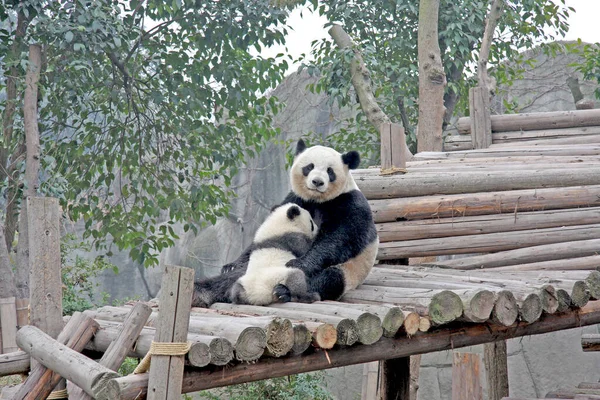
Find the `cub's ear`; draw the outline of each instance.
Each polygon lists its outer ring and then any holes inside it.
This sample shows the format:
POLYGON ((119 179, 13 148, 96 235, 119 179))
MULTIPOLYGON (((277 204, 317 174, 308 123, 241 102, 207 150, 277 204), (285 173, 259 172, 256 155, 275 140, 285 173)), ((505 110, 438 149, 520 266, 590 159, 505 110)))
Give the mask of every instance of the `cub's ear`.
POLYGON ((301 138, 297 143, 295 155, 296 156, 303 152, 306 148, 306 144, 305 143, 301 138))
POLYGON ((343 154, 342 157, 344 164, 348 165, 349 169, 357 169, 360 163, 360 156, 358 152, 356 151, 350 151, 350 152, 343 154))
POLYGON ((289 220, 293 220, 293 219, 301 214, 300 210, 298 206, 294 205, 295 206, 291 206, 287 211, 287 216, 289 220))

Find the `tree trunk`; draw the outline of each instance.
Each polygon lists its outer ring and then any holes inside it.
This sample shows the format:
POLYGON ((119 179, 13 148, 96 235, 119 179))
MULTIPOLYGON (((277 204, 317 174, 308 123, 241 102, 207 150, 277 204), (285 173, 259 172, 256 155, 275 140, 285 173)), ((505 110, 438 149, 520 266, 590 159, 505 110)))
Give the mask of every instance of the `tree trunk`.
POLYGON ((442 129, 445 110, 444 105, 444 90, 446 83, 446 78, 441 59, 438 37, 438 24, 439 0, 421 0, 419 8, 418 49, 419 71, 419 108, 417 146, 418 152, 429 151, 442 151, 442 129))
MULTIPOLYGON (((29 66, 27 72, 24 99, 24 127, 26 142, 26 160, 24 198, 33 197, 37 194, 39 186, 40 152, 40 142, 38 124, 37 111, 38 85, 42 63, 41 45, 30 45, 29 52, 29 66)), ((26 202, 23 202, 19 219, 19 239, 17 247, 17 283, 20 297, 29 297, 28 279, 29 263, 28 223, 26 202)))

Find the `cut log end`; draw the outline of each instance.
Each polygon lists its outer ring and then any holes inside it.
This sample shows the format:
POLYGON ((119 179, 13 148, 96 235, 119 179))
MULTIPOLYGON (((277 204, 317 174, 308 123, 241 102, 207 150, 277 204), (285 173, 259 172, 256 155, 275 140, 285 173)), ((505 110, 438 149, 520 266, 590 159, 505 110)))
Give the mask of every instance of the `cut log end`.
POLYGON ((494 293, 488 290, 481 290, 468 300, 464 302, 464 316, 468 321, 480 323, 486 321, 489 319, 495 304, 496 297, 494 293))
POLYGON ((389 338, 394 337, 400 328, 401 328, 404 321, 404 314, 399 307, 393 307, 388 310, 382 322, 383 336, 389 338))
POLYGON ((356 321, 358 329, 358 341, 363 344, 369 345, 374 343, 378 341, 381 337, 383 333, 383 329, 381 325, 381 319, 377 316, 371 313, 364 313, 358 317, 356 321))
POLYGON ((463 309, 462 301, 458 295, 448 290, 445 290, 433 296, 429 305, 429 316, 432 322, 437 325, 445 324, 454 321, 462 315, 463 309))
POLYGON ((204 343, 200 343, 196 342, 191 345, 189 351, 187 355, 188 360, 192 366, 201 367, 208 365, 211 361, 211 355, 210 350, 208 345, 204 343))
POLYGON ((292 324, 289 319, 276 318, 266 327, 266 354, 275 357, 280 357, 291 351, 294 344, 294 332, 292 324))
POLYGON ((551 285, 544 285, 540 291, 539 295, 542 305, 543 311, 549 314, 553 314, 558 310, 559 304, 558 298, 555 287, 551 285))
POLYGON ((263 354, 267 344, 266 334, 263 329, 256 327, 248 327, 241 332, 235 345, 235 356, 238 361, 253 361, 259 359, 263 354))
POLYGON ((337 325, 337 339, 336 344, 346 346, 350 346, 354 344, 358 341, 358 328, 357 324, 354 320, 348 319, 342 319, 337 325))
POLYGON ((409 337, 415 334, 419 331, 420 323, 420 315, 415 312, 406 312, 404 318, 404 322, 403 324, 404 330, 409 337))
POLYGON ((293 327, 294 339, 294 343, 292 349, 292 354, 301 354, 309 348, 312 341, 312 335, 308 328, 303 324, 295 324, 293 327))
POLYGON ((211 341, 209 346, 210 356, 210 360, 211 364, 218 365, 226 365, 233 359, 234 355, 234 348, 230 341, 226 339, 222 338, 216 338, 211 341))
POLYGON ((569 310, 571 306, 571 297, 569 293, 565 290, 563 289, 557 289, 556 292, 558 303, 557 313, 558 312, 564 312, 569 310))
POLYGON ((507 291, 500 291, 497 295, 497 299, 492 312, 492 317, 493 321, 500 324, 504 326, 509 326, 513 324, 516 320, 519 314, 517 304, 514 296, 511 292, 507 291))
POLYGON ((600 299, 600 272, 598 271, 592 271, 585 281, 587 285, 590 295, 591 299, 595 300, 600 299))
POLYGON ((419 320, 419 326, 418 330, 421 332, 426 332, 430 329, 431 325, 431 322, 429 318, 427 317, 421 317, 419 320))
POLYGON ((588 289, 588 286, 585 281, 576 281, 573 286, 571 293, 571 303, 573 307, 579 308, 583 307, 589 302, 590 298, 590 293, 588 289))
POLYGON ((337 341, 337 335, 338 337, 337 329, 331 324, 326 323, 319 325, 313 333, 313 345, 320 348, 325 349, 330 349, 334 346, 337 341))
POLYGON ((540 298, 537 294, 532 293, 527 295, 521 303, 520 301, 518 307, 520 319, 525 322, 530 323, 537 321, 540 317, 542 313, 542 304, 540 298))

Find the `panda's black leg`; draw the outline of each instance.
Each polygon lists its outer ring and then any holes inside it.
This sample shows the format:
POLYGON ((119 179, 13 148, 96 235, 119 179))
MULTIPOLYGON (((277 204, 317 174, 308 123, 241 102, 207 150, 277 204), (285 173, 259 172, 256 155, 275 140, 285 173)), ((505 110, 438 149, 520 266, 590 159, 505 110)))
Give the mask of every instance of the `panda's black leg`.
POLYGON ((285 281, 285 285, 289 288, 292 297, 292 301, 297 302, 306 303, 310 303, 321 300, 319 294, 315 292, 309 292, 307 282, 306 276, 303 271, 295 268, 288 268, 288 274, 285 281))
POLYGON ((278 284, 274 287, 273 292, 274 298, 279 302, 286 303, 284 302, 289 302, 292 300, 292 296, 290 291, 288 287, 282 284, 278 284))
POLYGON ((343 272, 339 267, 328 267, 319 274, 313 277, 308 279, 309 287, 309 292, 317 292, 320 296, 321 300, 336 300, 340 298, 344 292, 345 284, 343 272))

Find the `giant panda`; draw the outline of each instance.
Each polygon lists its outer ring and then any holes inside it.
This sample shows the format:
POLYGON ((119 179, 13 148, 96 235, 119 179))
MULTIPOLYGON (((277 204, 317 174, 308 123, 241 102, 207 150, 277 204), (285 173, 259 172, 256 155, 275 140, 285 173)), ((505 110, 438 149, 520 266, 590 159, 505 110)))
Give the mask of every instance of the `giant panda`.
POLYGON ((237 280, 231 289, 230 300, 237 304, 267 305, 277 301, 282 302, 292 301, 305 302, 312 302, 320 299, 318 294, 308 292, 306 277, 301 269, 285 267, 287 262, 308 251, 317 233, 317 228, 309 212, 292 203, 288 203, 273 209, 270 214, 256 232, 253 243, 262 243, 261 248, 256 248, 251 253, 245 274, 237 280), (294 240, 289 239, 294 236, 294 240))
MULTIPOLYGON (((379 241, 368 202, 357 186, 350 172, 358 167, 360 160, 359 152, 353 151, 342 154, 331 148, 322 146, 315 146, 307 148, 303 140, 299 140, 296 146, 295 157, 290 172, 291 191, 281 204, 294 203, 307 210, 319 226, 319 231, 310 249, 303 255, 287 262, 286 266, 301 269, 306 275, 310 292, 318 292, 322 300, 336 300, 349 290, 353 289, 362 283, 374 265, 377 253, 379 241)), ((247 266, 252 246, 235 261, 224 266, 222 270, 224 277, 247 266)), ((280 286, 278 296, 290 296, 280 286)))

